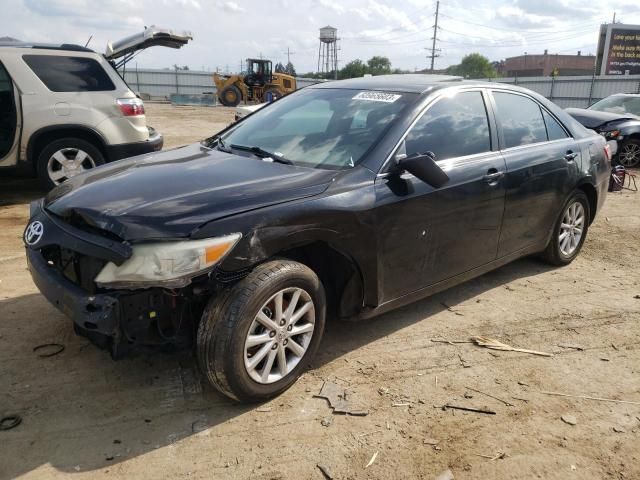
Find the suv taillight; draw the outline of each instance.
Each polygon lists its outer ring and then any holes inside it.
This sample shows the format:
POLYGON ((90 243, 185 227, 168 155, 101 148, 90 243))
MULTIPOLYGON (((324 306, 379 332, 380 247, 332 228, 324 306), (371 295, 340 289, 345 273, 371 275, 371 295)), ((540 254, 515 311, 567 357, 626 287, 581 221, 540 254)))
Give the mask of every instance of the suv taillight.
POLYGON ((611 148, 609 144, 607 142, 604 147, 604 151, 607 161, 611 162, 611 148))
POLYGON ((121 111, 124 116, 133 116, 144 115, 145 113, 144 105, 141 99, 137 98, 123 98, 115 100, 121 111))

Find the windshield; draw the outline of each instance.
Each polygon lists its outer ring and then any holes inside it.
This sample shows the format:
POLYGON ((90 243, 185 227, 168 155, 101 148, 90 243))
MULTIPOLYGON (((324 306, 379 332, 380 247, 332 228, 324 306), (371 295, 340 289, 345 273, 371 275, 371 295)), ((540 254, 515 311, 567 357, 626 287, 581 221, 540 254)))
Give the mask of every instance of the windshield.
POLYGON ((626 115, 632 114, 630 115, 640 116, 640 96, 610 96, 592 105, 589 109, 600 111, 626 115))
POLYGON ((284 160, 295 165, 332 169, 342 169, 355 167, 365 154, 382 136, 407 105, 414 101, 418 95, 341 89, 305 89, 288 96, 256 113, 222 136, 222 145, 237 152, 260 152, 264 158, 267 152, 272 152, 275 160, 284 160))

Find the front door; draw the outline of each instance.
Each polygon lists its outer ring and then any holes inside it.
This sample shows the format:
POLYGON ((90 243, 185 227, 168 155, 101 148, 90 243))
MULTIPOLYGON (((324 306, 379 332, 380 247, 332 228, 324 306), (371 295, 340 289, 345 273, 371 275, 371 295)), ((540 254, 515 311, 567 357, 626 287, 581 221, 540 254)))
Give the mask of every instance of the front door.
POLYGON ((493 261, 496 257, 505 197, 504 181, 505 163, 497 148, 496 138, 490 125, 484 95, 479 89, 442 97, 429 105, 420 119, 411 127, 396 154, 434 153, 438 163, 450 178, 446 185, 436 190, 407 172, 379 176, 376 186, 378 229, 380 250, 379 267, 383 302, 391 300, 493 261))
POLYGON ((495 102, 496 114, 507 171, 505 181, 506 191, 505 213, 497 256, 501 257, 544 242, 555 222, 570 191, 570 177, 577 174, 581 153, 574 139, 570 137, 562 125, 543 107, 528 96, 504 91, 494 91, 492 94, 495 102))
POLYGON ((16 91, 10 76, 1 61, 0 63, 0 166, 13 166, 16 164, 18 151, 17 145, 18 136, 20 131, 19 124, 19 111, 16 100, 16 91))

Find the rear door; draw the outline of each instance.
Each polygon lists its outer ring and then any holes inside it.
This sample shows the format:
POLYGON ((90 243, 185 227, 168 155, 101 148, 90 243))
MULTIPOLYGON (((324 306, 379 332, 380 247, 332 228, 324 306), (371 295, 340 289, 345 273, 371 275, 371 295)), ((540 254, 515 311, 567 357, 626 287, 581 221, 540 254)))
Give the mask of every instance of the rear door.
POLYGON ((18 141, 21 128, 21 120, 17 89, 2 62, 0 62, 0 166, 13 166, 17 164, 18 146, 18 141))
POLYGON ((119 58, 124 58, 118 63, 118 67, 124 64, 137 52, 153 46, 161 46, 178 49, 185 45, 193 38, 191 33, 186 31, 179 32, 168 29, 162 28, 152 25, 141 32, 124 38, 118 41, 112 42, 108 42, 104 56, 109 60, 115 60, 119 58))
POLYGON ((557 119, 541 105, 528 95, 495 89, 492 93, 503 156, 506 162, 506 197, 504 218, 498 251, 498 258, 541 243, 546 239, 574 183, 570 178, 577 176, 581 153, 575 141, 557 119))
POLYGON ((445 186, 435 189, 409 173, 380 175, 376 183, 377 210, 381 256, 382 285, 384 301, 398 297, 493 261, 496 255, 505 197, 504 181, 505 163, 498 149, 495 128, 490 116, 486 97, 479 88, 443 95, 428 106, 421 116, 407 132, 396 153, 409 155, 431 151, 436 155, 437 162, 451 179, 445 186))

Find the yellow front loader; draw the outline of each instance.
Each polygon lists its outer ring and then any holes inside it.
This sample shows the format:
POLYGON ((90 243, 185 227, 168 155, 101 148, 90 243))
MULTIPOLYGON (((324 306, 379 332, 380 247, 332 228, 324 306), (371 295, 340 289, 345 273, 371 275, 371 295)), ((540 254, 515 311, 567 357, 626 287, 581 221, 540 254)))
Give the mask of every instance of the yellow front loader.
POLYGON ((219 101, 225 106, 237 106, 241 101, 245 103, 252 102, 260 103, 274 100, 296 90, 296 82, 295 77, 286 74, 272 73, 272 62, 268 60, 256 59, 247 59, 247 73, 239 75, 220 75, 216 73, 213 77, 219 101))

